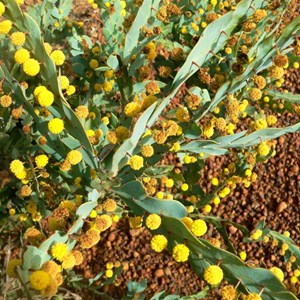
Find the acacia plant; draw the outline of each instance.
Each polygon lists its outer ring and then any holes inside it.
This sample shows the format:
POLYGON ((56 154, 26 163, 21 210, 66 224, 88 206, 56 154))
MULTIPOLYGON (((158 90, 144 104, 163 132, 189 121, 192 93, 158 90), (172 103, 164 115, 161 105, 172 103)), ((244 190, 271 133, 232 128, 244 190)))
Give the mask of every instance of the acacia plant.
MULTIPOLYGON (((239 1, 133 0, 89 1, 92 6, 100 9, 103 24, 101 41, 94 41, 81 33, 81 24, 67 19, 73 1, 67 0, 44 1, 24 12, 20 0, 0 0, 1 95, 0 102, 1 126, 0 130, 1 178, 0 205, 3 223, 11 227, 13 221, 22 231, 18 257, 12 258, 8 263, 7 274, 19 280, 28 299, 37 296, 49 297, 56 294, 75 266, 81 264, 84 258, 81 251, 96 245, 102 233, 121 218, 128 218, 132 228, 146 226, 152 233, 151 247, 155 252, 169 251, 177 262, 188 261, 198 275, 213 288, 226 281, 222 291, 222 299, 236 299, 243 294, 243 299, 288 300, 297 299, 284 284, 282 271, 276 267, 271 270, 248 266, 237 254, 227 235, 226 224, 233 224, 245 234, 245 242, 273 240, 284 249, 286 258, 294 257, 290 270, 298 269, 300 257, 298 248, 290 238, 268 229, 266 224, 260 224, 253 233, 239 225, 210 214, 211 206, 217 205, 238 186, 249 187, 256 179, 255 164, 275 155, 273 139, 287 133, 299 131, 300 123, 277 128, 277 113, 300 111, 300 95, 293 95, 281 89, 287 68, 299 68, 300 44, 294 41, 300 29, 299 16, 282 29, 281 19, 290 1, 244 0, 239 1), (211 181, 214 189, 208 193, 203 190, 199 181, 207 157, 230 154, 231 163, 211 181), (221 248, 218 241, 209 238, 206 234, 209 225, 223 236, 226 246, 221 248)), ((116 263, 113 269, 104 270, 97 278, 109 284, 121 270, 121 263, 116 263)))

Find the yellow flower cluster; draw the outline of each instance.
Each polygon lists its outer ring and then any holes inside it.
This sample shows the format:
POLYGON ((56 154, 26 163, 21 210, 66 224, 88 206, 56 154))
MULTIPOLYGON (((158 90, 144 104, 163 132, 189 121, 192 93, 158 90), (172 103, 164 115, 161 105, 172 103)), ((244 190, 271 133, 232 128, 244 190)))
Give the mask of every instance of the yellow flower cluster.
POLYGON ((64 129, 64 124, 62 120, 58 118, 55 118, 51 119, 48 123, 48 128, 50 132, 54 134, 58 134, 62 132, 64 129))
POLYGON ((161 217, 159 215, 155 214, 150 214, 146 219, 146 225, 149 229, 154 230, 158 229, 161 224, 161 217))
POLYGON ((63 65, 64 61, 65 61, 65 57, 64 53, 60 50, 54 50, 50 55, 50 56, 54 62, 56 66, 60 66, 63 65))
POLYGON ((204 274, 204 278, 206 282, 212 285, 218 285, 223 279, 223 272, 221 268, 219 266, 215 265, 212 265, 205 269, 204 274))
POLYGON ((134 155, 132 156, 131 156, 128 162, 128 163, 133 170, 140 170, 144 165, 144 161, 143 157, 142 157, 138 155, 134 155))
POLYGON ((27 177, 27 171, 24 165, 21 161, 17 159, 18 160, 13 160, 10 164, 10 169, 11 171, 18 179, 23 180, 27 177))
POLYGON ((178 262, 183 262, 187 261, 189 256, 190 252, 189 248, 186 245, 182 244, 178 244, 173 248, 172 253, 172 257, 178 262))
POLYGON ((151 240, 150 244, 151 248, 152 249, 157 252, 162 252, 167 246, 168 242, 167 238, 163 235, 154 235, 151 240))

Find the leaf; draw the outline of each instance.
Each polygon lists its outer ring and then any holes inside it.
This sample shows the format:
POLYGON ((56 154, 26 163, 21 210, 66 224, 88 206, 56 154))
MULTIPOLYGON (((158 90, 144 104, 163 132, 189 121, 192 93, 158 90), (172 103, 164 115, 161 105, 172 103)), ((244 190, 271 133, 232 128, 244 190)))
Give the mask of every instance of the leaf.
POLYGON ((139 181, 131 181, 124 185, 117 188, 114 188, 114 192, 118 194, 125 201, 127 205, 139 215, 146 211, 149 213, 154 213, 167 216, 171 216, 181 218, 187 215, 187 211, 185 207, 178 201, 174 200, 162 200, 152 197, 146 196, 143 186, 139 181))
POLYGON ((271 90, 269 88, 268 93, 268 95, 272 96, 275 99, 283 99, 289 102, 296 103, 300 103, 300 94, 296 94, 280 92, 281 91, 271 90))
POLYGON ((130 29, 126 36, 125 40, 125 44, 123 54, 123 62, 126 66, 127 65, 131 57, 131 56, 135 54, 135 48, 137 47, 140 34, 140 31, 142 27, 147 25, 148 19, 150 18, 152 10, 152 5, 153 1, 151 0, 144 0, 141 6, 138 11, 138 12, 130 29))

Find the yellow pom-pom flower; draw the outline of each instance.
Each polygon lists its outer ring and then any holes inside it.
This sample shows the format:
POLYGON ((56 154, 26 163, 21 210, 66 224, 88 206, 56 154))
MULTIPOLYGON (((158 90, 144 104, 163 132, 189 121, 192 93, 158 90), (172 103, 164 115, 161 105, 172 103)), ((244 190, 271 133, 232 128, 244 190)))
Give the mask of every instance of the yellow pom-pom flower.
POLYGON ((37 98, 42 91, 47 91, 48 89, 44 86, 38 86, 34 89, 34 93, 33 91, 35 97, 37 98))
POLYGON ((194 235, 198 237, 203 236, 207 231, 207 226, 205 221, 198 219, 200 220, 195 220, 192 224, 191 230, 194 235))
POLYGON ((11 259, 8 263, 6 270, 6 273, 9 277, 16 278, 18 277, 18 275, 16 271, 16 267, 22 265, 22 260, 20 259, 11 259))
POLYGON ((60 66, 64 63, 65 59, 65 57, 64 53, 60 50, 54 50, 50 55, 50 56, 54 62, 56 66, 60 66))
POLYGON ((70 82, 69 84, 69 79, 65 76, 61 76, 60 79, 61 89, 63 90, 67 90, 69 86, 70 82))
POLYGON ((128 163, 133 170, 137 170, 141 169, 144 165, 144 161, 143 157, 142 157, 138 155, 134 155, 129 159, 128 163))
POLYGON ((51 247, 51 255, 56 259, 60 261, 62 261, 65 255, 67 255, 69 251, 68 248, 69 247, 65 244, 60 242, 58 243, 57 243, 51 247))
POLYGON ((154 235, 152 238, 150 243, 151 249, 155 251, 156 252, 162 252, 167 246, 168 242, 167 238, 163 235, 154 235))
POLYGON ((81 162, 82 158, 82 155, 80 151, 78 150, 71 150, 67 155, 67 159, 70 163, 71 165, 75 165, 81 162))
POLYGON ((54 94, 50 91, 46 89, 47 90, 44 90, 40 91, 37 97, 39 104, 43 107, 51 106, 54 101, 54 94))
POLYGON ((47 54, 50 55, 50 54, 52 50, 52 46, 48 43, 46 43, 48 42, 44 43, 44 46, 47 54))
POLYGON ((65 269, 71 269, 75 266, 76 262, 74 255, 71 253, 69 253, 65 255, 62 259, 62 268, 65 269))
POLYGON ((105 275, 107 278, 111 278, 113 275, 113 271, 111 269, 107 269, 109 270, 106 270, 105 275))
POLYGON ((48 122, 48 128, 50 132, 54 134, 58 134, 62 132, 64 129, 64 124, 62 120, 58 118, 54 118, 48 122))
POLYGON ((257 240, 262 236, 262 230, 258 229, 251 235, 252 239, 257 240))
POLYGON ((206 282, 212 285, 218 285, 223 279, 223 272, 221 268, 219 266, 215 265, 212 265, 205 269, 204 274, 204 278, 206 282))
POLYGON ((178 244, 173 248, 172 253, 172 257, 178 262, 183 262, 187 261, 189 256, 190 252, 189 248, 186 245, 182 244, 178 244))
POLYGON ((247 256, 246 252, 245 251, 241 251, 239 254, 241 260, 244 261, 246 260, 247 256))
POLYGON ((226 285, 228 286, 224 286, 221 290, 221 292, 222 300, 236 300, 238 295, 238 293, 233 285, 226 285))
POLYGON ((247 295, 245 299, 246 300, 262 300, 262 297, 261 299, 260 295, 253 293, 251 293, 247 295))
POLYGON ((39 155, 35 157, 35 162, 37 167, 39 168, 43 168, 47 165, 49 160, 48 159, 47 155, 43 154, 41 155, 39 155))
POLYGON ((258 146, 257 151, 260 156, 267 156, 269 154, 270 150, 270 148, 266 142, 265 141, 263 142, 258 146))
POLYGON ((68 96, 73 95, 76 91, 76 90, 75 86, 71 85, 69 85, 69 86, 66 91, 66 92, 68 96))
POLYGON ((82 105, 79 105, 75 110, 76 115, 80 118, 85 118, 87 117, 89 112, 87 107, 82 105))
POLYGON ((12 100, 11 96, 7 95, 4 95, 0 97, 0 103, 2 107, 8 107, 12 104, 12 100))
POLYGON ((29 278, 30 284, 32 288, 39 291, 43 290, 49 285, 50 281, 50 275, 44 271, 43 270, 39 270, 32 273, 29 278))
POLYGON ((9 20, 5 20, 1 22, 0 23, 0 34, 5 34, 9 33, 10 29, 11 31, 12 26, 12 22, 9 20))
POLYGON ((11 34, 10 38, 13 45, 17 46, 21 46, 25 43, 26 39, 26 35, 22 32, 15 32, 11 34))
POLYGON ((142 155, 145 157, 150 157, 154 154, 154 150, 152 146, 150 145, 144 145, 141 150, 142 155))
POLYGON ((26 61, 30 59, 30 55, 29 51, 23 48, 19 49, 15 52, 14 57, 15 61, 19 64, 23 64, 26 61))
POLYGON ((25 168, 23 164, 23 162, 21 162, 21 161, 17 159, 18 160, 13 160, 10 164, 10 168, 11 172, 15 174, 23 172, 25 168))
POLYGON ((146 225, 149 229, 154 230, 158 229, 161 224, 161 217, 159 215, 155 214, 150 214, 146 219, 146 225))
POLYGON ((274 266, 275 267, 271 267, 270 270, 282 283, 284 280, 284 275, 283 271, 279 268, 274 266))
POLYGON ((5 7, 3 3, 1 1, 0 4, 0 16, 2 16, 5 11, 5 7))
POLYGON ((31 76, 35 76, 39 73, 40 69, 40 66, 38 61, 34 59, 27 59, 23 64, 23 70, 27 75, 31 76))

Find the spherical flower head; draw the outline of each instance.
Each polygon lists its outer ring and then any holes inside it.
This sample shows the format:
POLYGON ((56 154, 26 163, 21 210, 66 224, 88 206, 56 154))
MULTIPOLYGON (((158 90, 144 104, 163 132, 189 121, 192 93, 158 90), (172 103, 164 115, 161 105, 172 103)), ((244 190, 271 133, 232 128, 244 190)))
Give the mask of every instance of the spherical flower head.
POLYGON ((189 256, 190 252, 189 248, 186 245, 182 244, 178 244, 173 248, 172 253, 172 257, 178 262, 183 262, 187 261, 189 256))
POLYGON ((81 162, 83 157, 80 151, 78 150, 72 150, 67 154, 67 158, 66 158, 70 163, 71 165, 75 165, 81 162))
POLYGON ((263 142, 258 146, 257 151, 260 156, 267 156, 269 153, 271 149, 270 148, 266 142, 263 142))
POLYGON ((40 91, 37 97, 39 104, 43 107, 51 106, 54 101, 54 95, 51 91, 47 90, 44 90, 40 91))
POLYGON ((263 300, 260 296, 260 295, 253 293, 251 293, 247 295, 245 299, 246 300, 263 300))
POLYGON ((108 212, 114 212, 116 210, 117 206, 116 201, 113 199, 107 199, 103 204, 103 209, 108 212))
POLYGON ((54 62, 56 66, 60 66, 63 65, 64 61, 65 61, 65 57, 64 53, 60 50, 54 50, 50 55, 50 56, 54 62))
POLYGON ((107 278, 111 278, 113 275, 113 271, 111 269, 107 269, 109 270, 106 270, 105 275, 107 278))
POLYGON ((153 145, 144 145, 143 147, 142 145, 141 154, 145 157, 150 157, 154 154, 154 150, 152 146, 153 145))
POLYGON ((15 52, 14 57, 15 61, 19 64, 23 64, 26 61, 30 59, 30 55, 29 51, 23 48, 19 49, 15 52))
POLYGON ((41 269, 46 272, 53 277, 54 277, 61 271, 61 267, 55 262, 51 260, 52 261, 48 261, 43 264, 41 269))
POLYGON ((197 237, 203 236, 207 231, 207 226, 205 221, 198 219, 200 220, 195 220, 192 224, 191 230, 193 234, 197 237))
POLYGON ((257 240, 261 237, 263 232, 261 231, 263 230, 258 229, 251 235, 252 239, 257 240))
POLYGON ((232 285, 226 285, 228 286, 224 286, 221 290, 221 292, 222 300, 236 300, 238 295, 238 294, 234 286, 232 285))
POLYGON ((49 285, 50 281, 50 275, 44 271, 42 270, 37 270, 39 271, 34 271, 30 276, 29 278, 30 284, 32 288, 39 291, 43 290, 49 285))
POLYGON ((192 225, 194 221, 189 217, 184 217, 181 219, 182 221, 190 231, 192 229, 192 225))
POLYGON ((249 93, 249 96, 251 100, 256 101, 260 100, 262 97, 262 93, 260 89, 258 88, 252 88, 249 93))
POLYGON ((140 170, 144 165, 144 161, 143 157, 142 157, 138 155, 134 155, 132 156, 131 156, 128 162, 128 163, 133 170, 140 170))
POLYGON ((95 59, 91 59, 89 63, 90 67, 93 69, 95 69, 99 67, 99 62, 95 59))
POLYGON ((135 229, 142 227, 143 220, 142 217, 138 216, 134 217, 130 217, 129 219, 129 222, 130 228, 135 229))
POLYGON ((10 259, 7 266, 6 271, 6 273, 9 277, 16 278, 18 277, 18 275, 16 271, 16 267, 22 265, 22 260, 20 259, 10 259))
POLYGON ((279 268, 274 266, 275 267, 271 267, 270 270, 282 283, 284 280, 284 275, 283 271, 279 268))
POLYGON ((62 132, 64 129, 64 124, 62 120, 58 118, 54 118, 48 122, 48 128, 50 132, 54 134, 58 134, 62 132))
POLYGON ((87 107, 83 105, 78 106, 75 110, 75 114, 76 114, 78 118, 87 118, 89 112, 87 107))
POLYGON ((57 243, 51 247, 51 255, 56 259, 60 261, 62 261, 63 257, 68 254, 69 250, 68 251, 68 246, 65 244, 60 242, 58 243, 57 243))
POLYGON ((61 76, 60 79, 61 88, 62 90, 66 90, 69 86, 69 79, 65 76, 61 76))
POLYGON ((72 250, 72 252, 71 252, 75 259, 75 264, 76 266, 80 265, 83 261, 84 257, 83 259, 83 255, 81 251, 77 250, 72 250))
POLYGON ((101 232, 107 230, 110 226, 111 228, 112 222, 112 218, 108 215, 104 214, 100 216, 97 216, 95 219, 95 228, 101 232))
POLYGON ((26 39, 26 35, 22 32, 15 32, 11 34, 10 38, 13 45, 17 46, 21 46, 25 43, 26 39))
POLYGON ((149 229, 154 230, 158 229, 161 224, 161 217, 159 215, 155 214, 150 214, 146 219, 146 225, 149 229))
POLYGON ((84 235, 80 236, 79 241, 80 244, 82 249, 88 249, 92 247, 97 244, 100 240, 100 232, 96 229, 89 229, 84 235))
POLYGON ((117 144, 118 140, 117 135, 115 131, 108 131, 107 134, 107 139, 109 142, 110 143, 114 145, 115 144, 117 144))
POLYGON ((4 95, 0 97, 0 102, 1 106, 6 108, 8 107, 12 104, 12 100, 11 96, 7 95, 4 95))
POLYGON ((9 20, 5 20, 1 22, 0 23, 0 34, 5 34, 9 33, 10 29, 11 31, 12 26, 12 22, 9 20))
POLYGON ((183 183, 181 186, 181 190, 183 191, 187 191, 189 189, 189 185, 187 183, 183 183))
POLYGON ((124 109, 124 114, 128 117, 132 117, 132 118, 136 116, 140 111, 141 109, 141 105, 137 102, 131 102, 127 104, 126 105, 124 109))
POLYGON ((27 59, 23 64, 23 70, 27 75, 32 76, 36 76, 40 71, 40 66, 38 61, 34 59, 27 59))
POLYGON ((31 195, 30 194, 32 193, 32 190, 30 186, 28 185, 23 185, 20 190, 20 192, 19 192, 22 197, 26 197, 31 195))
POLYGON ((23 164, 24 163, 17 159, 15 160, 13 160, 10 164, 10 168, 11 172, 15 174, 23 172, 25 168, 23 164))
POLYGON ((215 265, 212 265, 205 269, 204 274, 204 278, 206 282, 212 285, 218 285, 223 279, 223 272, 221 268, 219 266, 215 265))
POLYGON ((245 261, 247 257, 247 253, 245 251, 241 251, 239 254, 241 260, 244 261, 245 261))
POLYGON ((39 168, 43 168, 47 165, 49 160, 47 156, 48 155, 43 154, 41 155, 39 155, 35 157, 35 162, 37 167, 39 168))
POLYGON ((162 252, 167 246, 168 242, 167 238, 163 235, 154 235, 152 238, 150 243, 151 249, 155 251, 156 252, 162 252))
POLYGON ((123 141, 129 137, 129 130, 124 126, 118 126, 115 130, 116 135, 118 139, 118 141, 122 142, 123 141))
POLYGON ((48 42, 44 43, 44 46, 47 54, 50 55, 50 54, 52 50, 52 46, 48 43, 46 43, 48 42))
POLYGON ((76 90, 75 86, 71 85, 69 85, 66 91, 67 95, 69 96, 73 95, 76 91, 76 90))
POLYGON ((76 262, 74 255, 71 253, 69 253, 65 255, 62 260, 62 268, 65 269, 71 269, 75 266, 76 262))
POLYGON ((34 90, 34 92, 33 93, 36 98, 38 98, 39 94, 43 91, 48 91, 48 89, 44 86, 37 86, 34 90))
POLYGON ((1 1, 0 4, 0 16, 2 16, 5 11, 5 7, 3 3, 1 1))

